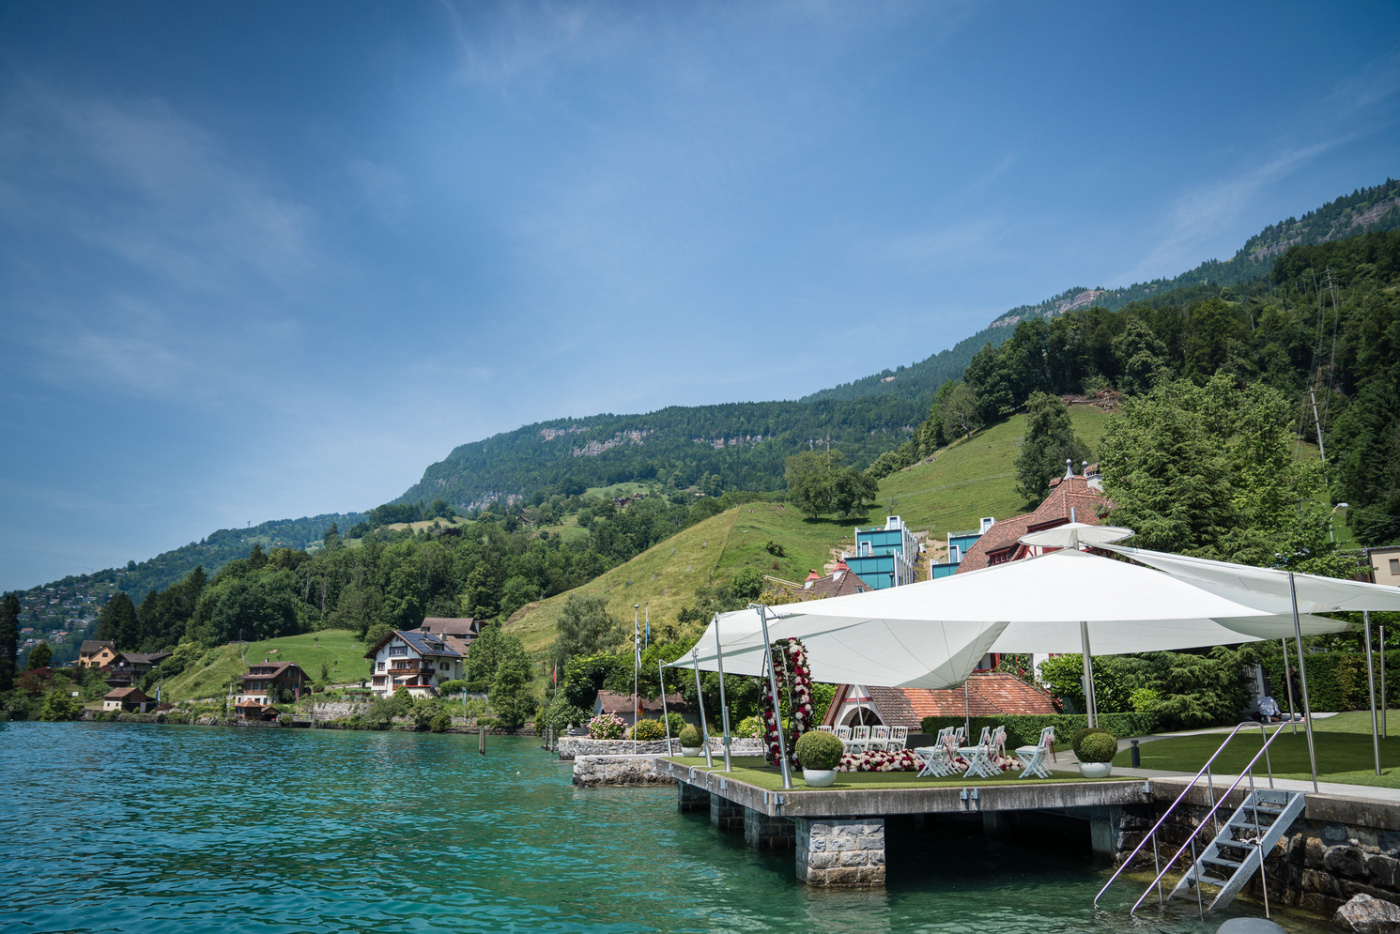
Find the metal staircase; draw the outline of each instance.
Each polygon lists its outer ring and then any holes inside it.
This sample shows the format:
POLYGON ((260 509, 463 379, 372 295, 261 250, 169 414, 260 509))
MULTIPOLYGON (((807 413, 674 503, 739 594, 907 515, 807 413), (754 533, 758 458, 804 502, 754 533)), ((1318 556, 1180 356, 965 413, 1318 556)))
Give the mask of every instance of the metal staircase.
POLYGON ((1196 895, 1198 902, 1204 903, 1204 886, 1218 889, 1213 899, 1201 908, 1203 912, 1226 907, 1262 865, 1262 855, 1271 852, 1306 805, 1304 793, 1279 790, 1252 790, 1239 808, 1233 813, 1168 895, 1168 899, 1196 895))
MULTIPOLYGON (((1131 864, 1150 841, 1157 875, 1129 912, 1134 914, 1155 888, 1160 904, 1172 898, 1195 896, 1199 914, 1227 906, 1255 873, 1264 871, 1263 860, 1306 806, 1303 793, 1274 789, 1269 748, 1282 729, 1281 723, 1270 736, 1262 723, 1244 722, 1235 727, 1094 898, 1094 905, 1131 864), (1211 809, 1186 840, 1163 864, 1159 848, 1158 832, 1203 778, 1211 809), (1212 773, 1213 764, 1243 729, 1257 727, 1263 739, 1262 746, 1225 792, 1217 800, 1212 773), (1183 855, 1190 855, 1190 866, 1168 895, 1163 894, 1163 879, 1183 855), (1242 802, 1221 825, 1221 810, 1241 785, 1247 783, 1247 793, 1242 802), (1268 789, 1255 787, 1254 767, 1263 756, 1268 772, 1268 789), (1214 827, 1215 835, 1207 844, 1199 839, 1206 827, 1214 827), (1205 888, 1217 890, 1207 906, 1205 888)), ((1269 910, 1265 884, 1265 916, 1269 910)))

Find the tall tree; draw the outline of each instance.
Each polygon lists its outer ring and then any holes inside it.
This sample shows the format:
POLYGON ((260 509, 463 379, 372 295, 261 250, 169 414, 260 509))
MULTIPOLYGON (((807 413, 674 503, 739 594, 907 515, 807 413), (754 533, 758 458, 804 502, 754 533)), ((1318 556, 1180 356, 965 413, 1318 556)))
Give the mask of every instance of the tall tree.
POLYGON ((0 692, 10 691, 14 688, 17 664, 20 604, 18 597, 10 591, 0 598, 0 692))
POLYGON ((54 652, 47 642, 41 642, 30 650, 25 669, 30 670, 40 669, 48 666, 54 652))
POLYGON ((135 606, 128 595, 123 591, 117 591, 99 611, 96 630, 96 639, 113 641, 119 650, 134 651, 143 640, 141 628, 135 606))
POLYGON ((571 657, 582 655, 595 655, 613 648, 620 639, 621 634, 619 620, 608 611, 607 598, 601 595, 581 596, 571 593, 567 598, 556 626, 557 636, 551 650, 551 661, 563 671, 571 657))
POLYGON ((1039 503, 1048 494, 1050 481, 1065 472, 1066 460, 1085 461, 1090 457, 1088 447, 1075 435, 1067 408, 1059 398, 1045 393, 1036 392, 1027 400, 1028 418, 1027 428, 1016 463, 1017 487, 1028 502, 1039 503))

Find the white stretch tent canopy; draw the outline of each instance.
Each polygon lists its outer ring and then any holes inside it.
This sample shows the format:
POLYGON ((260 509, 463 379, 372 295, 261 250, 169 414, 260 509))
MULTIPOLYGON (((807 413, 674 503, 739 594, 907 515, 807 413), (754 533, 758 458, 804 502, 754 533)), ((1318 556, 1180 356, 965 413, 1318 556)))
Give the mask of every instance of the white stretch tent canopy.
MULTIPOLYGON (((799 637, 807 647, 814 676, 820 680, 901 687, 947 688, 962 684, 985 652, 1082 652, 1082 623, 1087 624, 1093 654, 1120 654, 1240 643, 1292 633, 1292 620, 1140 566, 1066 549, 1030 559, 916 584, 768 609, 770 638, 799 637)), ((697 659, 702 670, 716 669, 716 622, 726 672, 750 675, 763 673, 764 646, 756 610, 722 614, 699 640, 697 659)), ((1308 616, 1302 621, 1305 633, 1345 631, 1346 624, 1308 616)), ((694 663, 687 656, 672 664, 688 667, 694 663)))
MULTIPOLYGON (((1276 614, 1289 614, 1292 610, 1288 571, 1259 568, 1214 560, 1195 558, 1130 547, 1107 544, 1102 547, 1163 571, 1197 586, 1276 614)), ((1299 612, 1307 613, 1354 611, 1400 611, 1400 588, 1372 583, 1295 573, 1294 577, 1299 612)))

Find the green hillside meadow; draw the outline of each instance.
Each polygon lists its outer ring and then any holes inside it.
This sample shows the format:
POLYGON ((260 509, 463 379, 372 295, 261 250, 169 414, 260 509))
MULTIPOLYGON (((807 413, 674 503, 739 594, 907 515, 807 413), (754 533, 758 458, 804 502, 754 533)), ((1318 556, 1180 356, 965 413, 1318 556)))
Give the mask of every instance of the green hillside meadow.
POLYGON ((170 701, 223 697, 232 679, 244 673, 249 665, 266 660, 296 662, 314 681, 321 682, 321 663, 327 664, 331 683, 356 683, 368 676, 368 663, 363 656, 367 648, 348 630, 323 630, 316 632, 246 644, 229 644, 210 650, 199 663, 163 684, 162 699, 170 701))

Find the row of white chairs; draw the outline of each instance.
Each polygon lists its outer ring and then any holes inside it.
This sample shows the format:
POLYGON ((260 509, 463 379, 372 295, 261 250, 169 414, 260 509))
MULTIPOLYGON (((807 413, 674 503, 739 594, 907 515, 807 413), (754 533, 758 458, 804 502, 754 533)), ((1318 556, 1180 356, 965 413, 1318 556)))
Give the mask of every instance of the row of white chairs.
POLYGON ((905 748, 909 731, 908 727, 900 726, 848 726, 834 727, 824 725, 817 728, 822 731, 834 733, 843 743, 848 754, 855 754, 872 751, 898 752, 905 748))
MULTIPOLYGON (((1005 727, 984 727, 976 745, 964 745, 965 737, 963 727, 948 727, 940 730, 934 746, 918 747, 914 751, 920 762, 920 776, 948 776, 959 770, 955 759, 961 759, 966 765, 963 774, 969 777, 993 777, 1001 773, 1000 760, 1005 757, 1005 727)), ((1021 778, 1050 778, 1050 773, 1046 764, 1049 757, 1053 757, 1054 727, 1044 727, 1036 744, 1019 747, 1014 752, 1022 764, 1021 778)))

